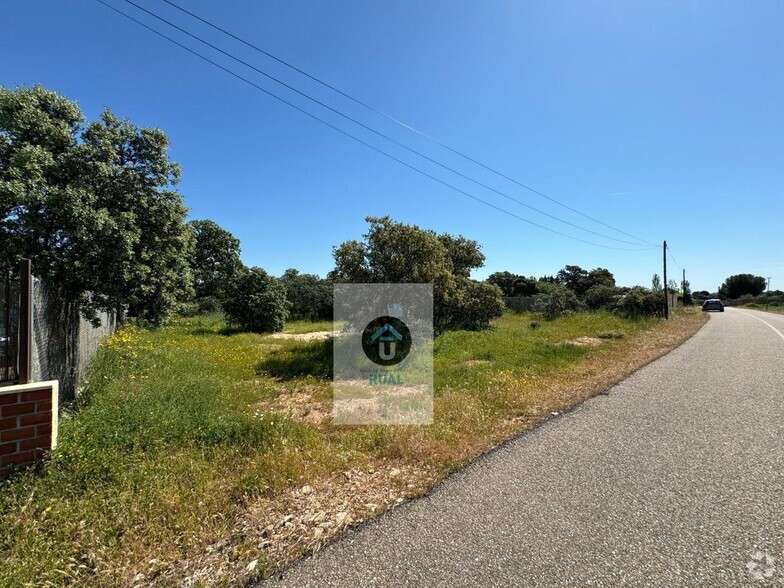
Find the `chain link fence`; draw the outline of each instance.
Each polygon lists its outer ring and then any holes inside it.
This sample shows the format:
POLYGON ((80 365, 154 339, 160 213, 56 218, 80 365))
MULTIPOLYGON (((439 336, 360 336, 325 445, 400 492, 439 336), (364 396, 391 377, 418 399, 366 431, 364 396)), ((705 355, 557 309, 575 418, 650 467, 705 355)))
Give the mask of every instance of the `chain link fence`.
POLYGON ((76 391, 83 382, 90 362, 97 350, 101 341, 117 329, 117 315, 104 312, 98 315, 102 325, 95 327, 82 317, 76 305, 62 301, 38 278, 33 279, 33 333, 31 365, 31 381, 59 380, 60 401, 65 403, 74 399, 76 391))

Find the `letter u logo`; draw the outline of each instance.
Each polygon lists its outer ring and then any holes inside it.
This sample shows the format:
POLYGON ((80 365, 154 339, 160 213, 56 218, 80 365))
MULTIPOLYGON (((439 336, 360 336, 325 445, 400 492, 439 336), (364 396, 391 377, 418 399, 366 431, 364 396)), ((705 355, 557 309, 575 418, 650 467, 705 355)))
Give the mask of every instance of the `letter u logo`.
POLYGON ((380 358, 387 361, 392 359, 395 357, 395 353, 396 345, 394 341, 388 343, 387 352, 385 352, 385 346, 383 342, 379 343, 379 354, 380 358))

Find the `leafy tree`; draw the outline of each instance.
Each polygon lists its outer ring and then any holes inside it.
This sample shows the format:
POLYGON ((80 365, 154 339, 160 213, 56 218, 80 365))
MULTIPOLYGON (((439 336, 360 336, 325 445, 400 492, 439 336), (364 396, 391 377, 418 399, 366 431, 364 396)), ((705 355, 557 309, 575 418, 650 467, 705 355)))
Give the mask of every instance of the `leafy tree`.
POLYGON ((489 289, 476 287, 467 277, 472 269, 480 268, 484 258, 477 243, 463 238, 437 234, 432 231, 396 222, 387 217, 368 217, 369 228, 362 241, 348 241, 334 248, 335 269, 330 273, 330 278, 338 282, 373 283, 432 283, 434 291, 434 317, 437 329, 458 328, 482 328, 488 325, 490 320, 500 315, 503 307, 500 290, 495 287, 489 289), (480 297, 485 303, 484 311, 471 305, 470 322, 455 309, 466 308, 473 297, 480 297), (488 304, 488 298, 492 298, 501 304, 488 304))
POLYGON ((181 195, 171 188, 179 181, 179 166, 168 158, 168 140, 162 130, 141 128, 114 116, 107 108, 98 120, 86 124, 78 106, 57 93, 36 86, 13 91, 0 87, 0 266, 9 266, 22 256, 32 258, 34 271, 62 301, 78 305, 86 317, 95 320, 96 311, 128 308, 129 314, 155 323, 165 318, 189 292, 189 272, 185 258, 193 243, 184 223, 186 212, 181 195))
POLYGON ((369 266, 369 262, 366 258, 366 245, 356 240, 351 240, 345 242, 340 245, 333 248, 333 257, 335 261, 335 268, 330 272, 328 277, 336 281, 341 281, 351 283, 372 283, 374 280, 374 275, 369 266))
POLYGON ((608 270, 604 268, 598 268, 588 271, 576 265, 567 265, 559 271, 556 277, 556 283, 560 285, 564 286, 572 291, 581 299, 589 289, 595 286, 602 286, 615 287, 615 279, 612 273, 608 270))
POLYGON ((764 292, 767 284, 766 278, 759 276, 755 276, 751 274, 736 274, 728 277, 721 286, 718 292, 721 297, 732 299, 736 299, 746 294, 756 296, 764 292))
POLYGON ((437 239, 446 247, 447 254, 452 263, 452 273, 457 277, 469 278, 472 269, 483 267, 485 260, 485 256, 481 252, 480 247, 476 241, 467 239, 462 236, 455 237, 448 234, 440 234, 437 239))
POLYGON ((507 271, 501 272, 494 272, 485 280, 489 283, 497 286, 502 292, 503 296, 514 296, 516 289, 516 281, 519 276, 518 276, 507 271))
POLYGON ((651 290, 654 292, 660 292, 663 288, 660 276, 656 273, 655 273, 652 278, 652 283, 651 290))
POLYGON ((598 286, 604 286, 612 288, 615 288, 616 282, 613 274, 608 270, 604 268, 596 268, 589 271, 585 281, 586 291, 591 288, 598 286))
POLYGON ((229 232, 210 220, 195 220, 187 223, 193 232, 195 243, 193 249, 188 257, 195 295, 198 300, 212 298, 222 303, 226 297, 226 290, 228 286, 237 276, 243 267, 240 257, 240 241, 229 232))
POLYGON ((556 278, 556 282, 572 291, 578 296, 582 296, 588 287, 588 272, 579 266, 575 265, 567 265, 562 269, 558 271, 556 278))
POLYGON ((286 298, 286 292, 282 283, 259 267, 244 268, 227 289, 227 295, 224 305, 224 312, 229 323, 248 331, 260 333, 281 331, 288 316, 290 305, 286 298))
POLYGON ((486 281, 499 287, 504 295, 509 297, 520 296, 531 296, 540 292, 536 279, 532 277, 530 278, 505 271, 503 272, 496 272, 490 275, 486 281))
POLYGON ((694 301, 690 287, 690 284, 688 280, 685 280, 683 284, 682 303, 686 306, 693 305, 694 301))
POLYGON ((331 320, 333 316, 333 287, 331 282, 312 274, 301 274, 295 269, 288 269, 280 279, 286 291, 286 296, 291 306, 290 318, 296 320, 300 319, 315 320, 331 320))
POLYGON ((535 293, 548 294, 552 294, 558 286, 552 281, 544 281, 540 279, 536 282, 536 286, 537 292, 535 293))

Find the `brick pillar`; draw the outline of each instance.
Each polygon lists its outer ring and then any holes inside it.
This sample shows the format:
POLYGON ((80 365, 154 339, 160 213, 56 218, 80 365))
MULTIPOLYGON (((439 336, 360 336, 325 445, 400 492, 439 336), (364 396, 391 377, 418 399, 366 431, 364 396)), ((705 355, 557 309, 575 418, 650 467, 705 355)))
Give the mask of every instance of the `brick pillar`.
POLYGON ((21 385, 0 387, 0 478, 7 477, 14 469, 26 466, 43 457, 45 453, 56 446, 58 406, 58 381, 50 381, 21 385))

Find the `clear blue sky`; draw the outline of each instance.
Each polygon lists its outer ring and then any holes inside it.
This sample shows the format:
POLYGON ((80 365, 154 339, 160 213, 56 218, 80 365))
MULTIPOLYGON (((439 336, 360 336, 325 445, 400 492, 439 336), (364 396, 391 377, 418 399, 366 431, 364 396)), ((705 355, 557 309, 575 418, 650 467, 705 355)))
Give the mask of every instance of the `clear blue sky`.
MULTIPOLYGON (((186 7, 351 94, 531 186, 606 223, 658 244, 665 238, 694 288, 714 291, 728 274, 747 272, 773 277, 772 288, 784 288, 784 2, 629 2, 405 1, 193 1, 186 7)), ((477 278, 501 269, 529 275, 553 274, 565 264, 609 268, 621 284, 649 284, 652 273, 661 271, 661 250, 615 251, 568 240, 497 212, 378 155, 203 62, 92 1, 6 0, 0 9, 1 86, 42 84, 78 102, 88 118, 95 118, 105 106, 140 125, 161 127, 171 139, 171 156, 183 166, 181 189, 193 218, 211 218, 241 238, 244 262, 280 275, 288 266, 323 275, 332 267, 331 246, 364 233, 364 216, 390 214, 394 219, 477 239, 488 259, 477 278)), ((526 203, 598 232, 625 238, 477 168, 369 113, 175 11, 159 0, 135 0, 370 125, 526 203)), ((560 224, 450 174, 364 132, 356 131, 361 137, 487 201, 536 222, 587 240, 627 247, 560 224)), ((159 23, 120 0, 107 1, 353 133, 349 124, 159 23)), ((680 280, 680 268, 671 263, 672 275, 680 280)))

